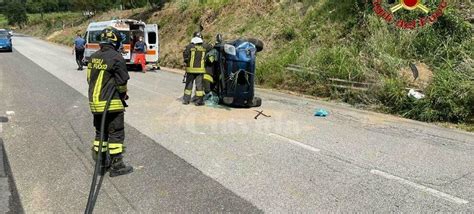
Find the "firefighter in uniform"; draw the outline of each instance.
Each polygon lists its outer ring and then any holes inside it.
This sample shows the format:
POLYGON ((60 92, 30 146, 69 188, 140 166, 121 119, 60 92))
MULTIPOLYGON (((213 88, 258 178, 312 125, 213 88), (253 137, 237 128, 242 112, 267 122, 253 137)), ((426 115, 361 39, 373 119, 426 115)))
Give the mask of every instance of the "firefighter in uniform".
POLYGON ((133 167, 125 165, 122 154, 124 151, 123 143, 125 138, 124 123, 124 113, 126 105, 124 100, 128 99, 127 92, 127 82, 129 79, 125 60, 118 51, 121 45, 121 35, 115 28, 109 27, 100 32, 100 50, 92 54, 87 70, 87 79, 89 86, 89 100, 90 108, 93 114, 96 133, 92 153, 95 160, 99 149, 100 132, 102 115, 105 109, 106 103, 110 96, 112 97, 106 117, 102 155, 108 148, 111 160, 110 173, 110 177, 113 177, 130 173, 133 171, 133 167))
POLYGON ((206 53, 210 48, 208 45, 204 44, 201 34, 198 32, 194 34, 190 44, 186 47, 183 53, 184 62, 186 66, 186 84, 183 99, 183 104, 187 105, 190 103, 192 94, 193 87, 194 81, 196 85, 196 89, 195 94, 196 98, 195 105, 199 106, 204 105, 204 95, 203 82, 204 74, 206 73, 205 64, 206 53))
POLYGON ((206 95, 210 94, 213 89, 214 81, 214 72, 217 60, 218 54, 217 50, 215 49, 211 49, 206 55, 206 64, 205 66, 206 72, 203 77, 203 87, 206 95))

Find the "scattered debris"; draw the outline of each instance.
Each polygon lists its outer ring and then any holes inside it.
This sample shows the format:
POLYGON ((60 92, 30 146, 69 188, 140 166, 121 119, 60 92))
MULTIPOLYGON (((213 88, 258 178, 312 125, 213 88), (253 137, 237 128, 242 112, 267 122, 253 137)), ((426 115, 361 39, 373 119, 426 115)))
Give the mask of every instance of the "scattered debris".
POLYGON ((218 107, 219 105, 219 99, 218 95, 213 92, 209 93, 211 94, 208 94, 204 97, 205 103, 206 106, 211 107, 218 107))
POLYGON ((425 95, 413 89, 410 89, 408 93, 408 96, 413 97, 417 99, 420 99, 425 98, 425 95))
POLYGON ((8 116, 12 116, 16 114, 15 113, 14 111, 6 111, 6 115, 8 116))
POLYGON ((418 69, 416 65, 412 63, 409 64, 411 70, 413 74, 414 80, 415 80, 419 77, 419 73, 418 69))
POLYGON ((432 81, 433 77, 433 73, 430 69, 429 66, 423 63, 411 63, 406 67, 402 68, 399 73, 400 73, 401 78, 402 77, 407 81, 410 86, 410 88, 416 88, 425 89, 432 81))
POLYGON ((257 120, 260 115, 262 115, 268 118, 272 116, 271 115, 267 115, 263 113, 263 109, 262 111, 254 110, 259 113, 253 118, 256 120, 257 120))
POLYGON ((315 116, 320 117, 325 117, 329 115, 329 112, 324 109, 319 109, 315 112, 315 116))

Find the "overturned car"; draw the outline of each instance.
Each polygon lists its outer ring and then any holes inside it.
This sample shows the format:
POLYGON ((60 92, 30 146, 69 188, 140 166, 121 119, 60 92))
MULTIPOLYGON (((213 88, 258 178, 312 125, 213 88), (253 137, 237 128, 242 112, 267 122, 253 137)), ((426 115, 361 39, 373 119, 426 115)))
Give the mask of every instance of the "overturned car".
POLYGON ((257 107, 261 106, 262 102, 261 98, 255 96, 254 87, 255 81, 256 59, 256 54, 263 50, 263 42, 256 39, 239 39, 229 42, 224 42, 221 35, 218 35, 216 44, 209 53, 213 53, 216 59, 212 66, 212 74, 214 81, 211 85, 212 91, 219 96, 219 103, 234 107, 257 107))

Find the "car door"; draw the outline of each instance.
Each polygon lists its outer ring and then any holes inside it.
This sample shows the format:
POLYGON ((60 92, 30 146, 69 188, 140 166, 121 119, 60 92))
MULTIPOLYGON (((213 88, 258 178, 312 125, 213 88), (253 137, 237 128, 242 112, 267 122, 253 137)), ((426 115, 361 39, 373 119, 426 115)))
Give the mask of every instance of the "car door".
POLYGON ((146 60, 149 63, 156 63, 158 62, 159 54, 159 44, 158 25, 156 24, 147 24, 145 27, 145 40, 147 45, 147 49, 146 60))

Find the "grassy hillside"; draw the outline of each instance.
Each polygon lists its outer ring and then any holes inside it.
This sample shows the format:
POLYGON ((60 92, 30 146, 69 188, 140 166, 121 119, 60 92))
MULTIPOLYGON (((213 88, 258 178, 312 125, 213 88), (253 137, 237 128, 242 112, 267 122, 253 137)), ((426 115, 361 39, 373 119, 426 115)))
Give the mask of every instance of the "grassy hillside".
MULTIPOLYGON (((216 34, 221 32, 228 40, 240 37, 254 37, 263 40, 266 46, 258 58, 257 81, 260 86, 289 90, 320 97, 328 97, 341 100, 355 105, 401 115, 406 117, 424 121, 436 121, 473 124, 474 118, 474 61, 473 26, 464 18, 472 15, 469 9, 474 5, 469 1, 450 1, 449 6, 444 15, 432 26, 410 31, 397 29, 376 16, 369 1, 359 0, 279 1, 251 0, 229 1, 211 1, 216 3, 202 3, 191 1, 178 0, 168 3, 160 12, 145 8, 132 11, 112 11, 106 14, 97 15, 93 20, 105 20, 113 17, 142 19, 160 25, 161 57, 161 66, 180 67, 182 63, 181 53, 184 46, 189 42, 191 34, 198 29, 199 24, 204 27, 203 33, 206 40, 212 43, 216 34), (373 83, 368 91, 346 90, 338 90, 328 84, 330 78, 334 78, 373 83), (422 89, 426 97, 418 100, 407 96, 408 88, 422 89), (410 75, 409 63, 417 64, 421 77, 415 82, 410 75), (290 63, 308 68, 301 72, 291 72, 285 69, 290 63)), ((69 44, 75 31, 83 30, 91 20, 86 20, 78 14, 48 14, 45 18, 47 22, 38 21, 38 16, 32 16, 28 33, 44 37, 52 41, 69 44)))

